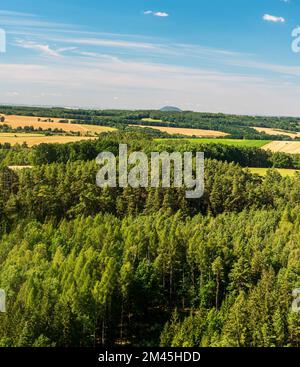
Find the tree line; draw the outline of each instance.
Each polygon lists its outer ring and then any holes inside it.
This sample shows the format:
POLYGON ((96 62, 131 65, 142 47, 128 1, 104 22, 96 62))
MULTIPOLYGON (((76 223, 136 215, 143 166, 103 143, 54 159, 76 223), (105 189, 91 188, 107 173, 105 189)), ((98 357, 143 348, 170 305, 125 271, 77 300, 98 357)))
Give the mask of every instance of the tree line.
POLYGON ((78 160, 85 161, 90 161, 95 159, 100 152, 108 151, 118 155, 118 149, 120 143, 128 145, 129 152, 142 151, 148 154, 152 152, 161 152, 166 151, 170 153, 175 151, 180 152, 205 152, 205 158, 237 163, 244 167, 285 168, 299 168, 300 164, 299 155, 293 155, 279 152, 275 153, 254 147, 239 147, 228 145, 219 144, 217 139, 215 143, 202 143, 178 139, 174 141, 158 142, 154 139, 158 136, 136 130, 123 131, 101 134, 99 138, 95 140, 64 144, 41 144, 29 150, 26 145, 13 147, 6 143, 0 145, 0 157, 3 165, 38 165, 56 163, 65 163, 78 160))

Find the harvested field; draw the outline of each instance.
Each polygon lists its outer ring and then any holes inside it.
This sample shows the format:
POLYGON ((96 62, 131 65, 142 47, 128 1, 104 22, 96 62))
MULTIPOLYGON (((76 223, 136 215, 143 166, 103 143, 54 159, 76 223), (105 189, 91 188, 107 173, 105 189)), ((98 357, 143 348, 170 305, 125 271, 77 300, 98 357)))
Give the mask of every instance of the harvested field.
POLYGON ((273 152, 280 152, 294 154, 300 154, 300 141, 274 141, 262 147, 264 148, 261 149, 268 150, 269 150, 273 152))
POLYGON ((66 123, 58 122, 64 119, 60 118, 54 118, 36 117, 28 116, 6 115, 1 114, 6 118, 4 122, 0 124, 5 124, 10 126, 14 129, 20 127, 32 126, 36 129, 41 128, 44 130, 51 129, 61 129, 66 132, 79 132, 83 135, 90 133, 94 134, 99 133, 107 132, 117 130, 111 127, 92 125, 78 124, 66 123), (54 122, 50 122, 49 119, 52 121, 54 122))
POLYGON ((44 143, 59 143, 61 144, 73 142, 77 142, 83 140, 87 140, 96 139, 96 137, 72 136, 47 136, 35 134, 11 134, 7 133, 3 134, 0 133, 0 144, 9 143, 12 145, 20 144, 20 145, 26 142, 29 147, 30 147, 44 143))
POLYGON ((291 137, 291 138, 300 137, 300 133, 295 133, 282 130, 278 129, 270 128, 254 127, 256 128, 253 128, 259 132, 263 132, 269 135, 285 135, 291 137))
POLYGON ((143 128, 149 128, 161 131, 167 133, 171 135, 179 135, 177 134, 189 136, 206 137, 221 137, 229 135, 227 134, 219 131, 207 130, 198 129, 178 128, 171 127, 155 126, 134 125, 131 126, 137 126, 143 128))

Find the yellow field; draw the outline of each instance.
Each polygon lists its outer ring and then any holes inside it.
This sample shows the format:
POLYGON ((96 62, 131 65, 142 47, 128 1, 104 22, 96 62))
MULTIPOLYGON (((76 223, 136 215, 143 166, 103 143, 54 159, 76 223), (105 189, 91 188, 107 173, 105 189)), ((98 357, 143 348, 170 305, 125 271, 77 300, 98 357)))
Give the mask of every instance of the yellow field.
POLYGON ((42 132, 41 134, 37 133, 6 133, 0 132, 0 137, 6 138, 5 137, 9 138, 14 137, 44 137, 44 135, 42 132))
POLYGON ((294 154, 300 154, 300 141, 274 141, 267 144, 261 149, 268 150, 269 150, 273 152, 280 152, 294 154))
POLYGON ((0 133, 0 144, 6 143, 10 143, 11 145, 22 144, 26 142, 29 147, 30 147, 44 143, 58 143, 62 144, 71 142, 75 142, 83 140, 89 140, 98 138, 96 137, 72 136, 45 136, 41 134, 28 134, 0 133))
POLYGON ((50 118, 55 122, 48 122, 49 119, 44 117, 21 116, 11 115, 5 115, 1 114, 5 117, 5 121, 1 124, 6 124, 10 126, 15 129, 19 127, 32 126, 37 129, 37 128, 41 128, 44 130, 51 128, 52 129, 61 129, 66 132, 79 132, 83 135, 89 133, 96 134, 117 130, 111 127, 92 125, 77 124, 67 123, 62 123, 58 122, 63 118, 50 118))
MULTIPOLYGON (((300 172, 299 170, 293 169, 276 169, 276 171, 280 173, 282 176, 286 177, 290 176, 294 176, 296 172, 300 172)), ((261 176, 265 176, 267 172, 270 169, 264 168, 250 168, 248 169, 252 172, 251 173, 260 175, 261 176)))
POLYGON ((162 120, 149 118, 143 118, 142 121, 149 122, 162 122, 162 120))
POLYGON ((227 134, 222 132, 209 130, 196 129, 182 128, 166 127, 158 126, 152 126, 134 125, 130 125, 133 126, 137 126, 143 128, 149 128, 161 131, 161 132, 165 132, 171 135, 175 135, 179 134, 188 136, 207 137, 212 137, 210 138, 217 137, 221 137, 229 135, 227 134))
POLYGON ((16 171, 24 170, 25 169, 30 169, 34 167, 32 166, 26 165, 28 166, 8 166, 9 169, 16 171))
POLYGON ((269 135, 285 135, 291 137, 291 138, 300 137, 300 133, 293 133, 286 131, 283 130, 270 128, 255 127, 253 128, 259 132, 263 132, 269 135))

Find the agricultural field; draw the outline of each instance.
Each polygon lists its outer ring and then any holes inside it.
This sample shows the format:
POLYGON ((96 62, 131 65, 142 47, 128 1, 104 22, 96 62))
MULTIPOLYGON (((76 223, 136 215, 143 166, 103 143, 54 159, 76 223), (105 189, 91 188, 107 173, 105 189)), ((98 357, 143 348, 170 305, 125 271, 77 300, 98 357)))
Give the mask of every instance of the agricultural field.
POLYGON ((97 137, 73 136, 47 136, 40 134, 32 134, 22 133, 18 134, 12 133, 0 133, 0 144, 9 143, 13 146, 17 144, 21 145, 25 142, 30 147, 44 143, 57 143, 64 144, 64 143, 77 142, 83 140, 97 139, 97 137))
MULTIPOLYGON (((192 143, 207 144, 213 143, 241 147, 255 147, 260 148, 265 146, 271 142, 272 141, 264 140, 258 140, 236 139, 224 139, 204 138, 202 139, 180 139, 180 141, 187 141, 192 143)), ((159 142, 176 141, 179 139, 156 139, 159 142)))
MULTIPOLYGON (((296 172, 300 172, 300 170, 290 169, 276 169, 276 171, 280 173, 283 177, 294 176, 296 172)), ((269 169, 267 168, 250 168, 248 169, 252 172, 251 173, 257 174, 261 176, 265 176, 269 169)))
POLYGON ((44 130, 51 129, 60 129, 66 132, 78 132, 83 135, 90 134, 97 134, 117 130, 110 127, 93 125, 77 124, 71 123, 70 120, 65 120, 69 122, 62 123, 63 118, 32 117, 34 116, 5 115, 1 114, 5 118, 4 122, 0 124, 5 124, 10 126, 14 129, 21 127, 32 126, 36 129, 40 128, 44 130))
POLYGON ((137 125, 133 125, 143 128, 149 128, 163 132, 167 133, 171 135, 184 135, 188 136, 205 137, 221 137, 229 135, 227 134, 219 131, 207 130, 200 129, 180 128, 169 127, 157 126, 151 126, 137 125))
POLYGON ((293 154, 300 154, 300 141, 273 141, 268 144, 263 146, 263 149, 272 151, 273 152, 279 152, 293 154))
POLYGON ((300 137, 300 132, 291 132, 283 130, 271 128, 255 127, 254 128, 256 131, 265 133, 269 135, 284 135, 288 136, 292 138, 300 137))
POLYGON ((27 169, 31 169, 34 167, 29 165, 25 166, 19 166, 15 165, 13 166, 8 166, 8 168, 12 170, 17 172, 23 170, 27 169))
POLYGON ((145 118, 143 118, 142 121, 147 122, 151 122, 156 123, 154 122, 160 123, 163 121, 159 119, 145 118))

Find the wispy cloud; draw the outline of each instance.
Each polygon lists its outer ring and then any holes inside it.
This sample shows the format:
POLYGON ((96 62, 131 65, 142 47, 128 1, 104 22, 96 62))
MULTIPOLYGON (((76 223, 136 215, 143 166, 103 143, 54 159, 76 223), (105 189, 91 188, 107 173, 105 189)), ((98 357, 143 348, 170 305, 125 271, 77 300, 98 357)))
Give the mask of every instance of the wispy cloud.
POLYGON ((46 44, 41 44, 30 41, 21 40, 17 40, 15 44, 16 45, 25 49, 30 49, 40 51, 42 54, 53 57, 59 57, 61 56, 63 52, 74 50, 77 48, 73 47, 65 47, 56 49, 52 48, 51 47, 50 45, 46 44))
POLYGON ((286 19, 280 16, 276 16, 268 14, 264 14, 263 16, 263 20, 268 21, 266 22, 281 23, 285 23, 286 19))
POLYGON ((17 27, 28 28, 43 28, 54 29, 58 30, 60 27, 61 29, 68 28, 75 28, 75 26, 73 25, 62 23, 52 22, 44 19, 34 14, 22 12, 10 11, 4 10, 0 10, 0 25, 3 27, 8 27, 13 28, 17 27))
POLYGON ((35 17, 36 15, 34 14, 22 12, 11 11, 3 10, 0 9, 0 16, 9 16, 26 17, 35 17))
POLYGON ((271 82, 265 78, 233 73, 220 72, 203 68, 189 68, 181 66, 104 59, 97 62, 78 63, 78 60, 71 61, 65 60, 65 63, 46 65, 10 64, 2 64, 0 70, 0 76, 2 87, 0 93, 0 100, 17 103, 32 103, 33 97, 36 103, 44 103, 56 105, 74 105, 86 107, 91 106, 105 108, 117 107, 136 108, 160 108, 167 95, 172 104, 182 107, 186 106, 195 110, 223 112, 268 114, 270 110, 275 114, 300 114, 297 99, 299 95, 299 86, 289 86, 281 84, 275 81, 271 82), (17 100, 15 95, 9 97, 6 93, 14 89, 21 97, 17 100), (47 100, 43 97, 47 90, 47 100), (59 89, 60 96, 55 95, 59 89), (30 85, 30 93, 27 92, 30 85))
POLYGON ((57 40, 63 41, 67 43, 83 45, 90 46, 100 46, 124 48, 150 49, 154 49, 155 47, 153 44, 141 42, 135 42, 117 39, 92 38, 57 38, 57 40))

